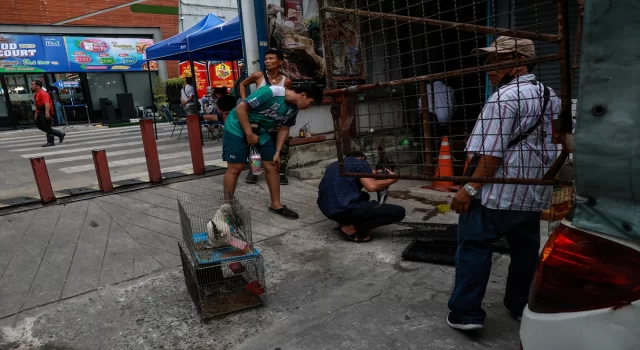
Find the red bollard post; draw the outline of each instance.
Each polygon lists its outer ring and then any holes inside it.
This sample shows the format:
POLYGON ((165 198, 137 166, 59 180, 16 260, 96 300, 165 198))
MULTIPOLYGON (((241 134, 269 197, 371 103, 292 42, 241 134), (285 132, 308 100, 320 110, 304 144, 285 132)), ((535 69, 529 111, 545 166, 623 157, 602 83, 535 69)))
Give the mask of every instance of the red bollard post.
POLYGON ((52 202, 56 200, 55 195, 53 191, 50 179, 45 162, 44 157, 35 157, 30 159, 31 165, 39 192, 43 204, 52 202))
POLYGON ((194 174, 199 175, 204 174, 205 170, 204 160, 201 137, 202 137, 200 128, 201 128, 199 119, 197 115, 187 115, 187 124, 189 141, 194 174))
POLYGON ((140 125, 143 144, 150 181, 153 184, 158 184, 162 182, 162 177, 156 142, 154 134, 153 123, 152 119, 145 119, 140 121, 140 125))
POLYGON ((109 192, 113 190, 113 186, 108 165, 105 149, 99 150, 92 150, 93 159, 97 177, 99 187, 102 192, 109 192))

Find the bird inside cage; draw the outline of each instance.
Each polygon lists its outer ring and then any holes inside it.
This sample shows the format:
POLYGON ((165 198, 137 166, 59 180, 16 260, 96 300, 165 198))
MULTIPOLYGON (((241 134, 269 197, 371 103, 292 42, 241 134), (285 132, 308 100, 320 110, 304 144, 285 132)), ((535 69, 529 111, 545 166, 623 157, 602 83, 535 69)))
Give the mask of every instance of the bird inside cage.
POLYGON ((207 227, 207 231, 209 243, 215 247, 228 244, 244 251, 250 248, 247 242, 246 236, 242 231, 242 221, 235 212, 232 206, 228 204, 224 204, 215 212, 213 219, 208 222, 207 227))

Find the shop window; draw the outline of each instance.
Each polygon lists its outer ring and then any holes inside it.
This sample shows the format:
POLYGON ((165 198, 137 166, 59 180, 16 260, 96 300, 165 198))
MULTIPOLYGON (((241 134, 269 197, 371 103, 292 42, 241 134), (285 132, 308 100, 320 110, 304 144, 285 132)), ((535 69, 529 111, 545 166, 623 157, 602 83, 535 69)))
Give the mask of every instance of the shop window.
POLYGON ((6 102, 4 95, 4 90, 0 85, 0 118, 8 118, 9 114, 8 115, 8 110, 6 102))
MULTIPOLYGON (((124 74, 128 92, 132 94, 135 107, 143 107, 146 109, 151 108, 152 104, 151 93, 151 87, 149 81, 148 72, 128 72, 124 74)), ((154 82, 158 74, 154 72, 151 75, 151 81, 154 82)))
POLYGON ((87 77, 89 85, 93 108, 94 110, 99 111, 100 109, 100 98, 106 98, 112 101, 114 107, 118 108, 117 94, 125 93, 125 87, 122 73, 87 73, 87 77))

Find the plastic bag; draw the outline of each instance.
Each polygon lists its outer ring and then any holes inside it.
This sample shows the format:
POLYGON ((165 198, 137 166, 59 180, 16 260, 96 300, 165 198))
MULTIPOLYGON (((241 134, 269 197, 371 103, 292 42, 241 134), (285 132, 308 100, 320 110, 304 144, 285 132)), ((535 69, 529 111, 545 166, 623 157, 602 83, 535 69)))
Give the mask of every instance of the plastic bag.
POLYGON ((261 160, 261 156, 260 154, 255 147, 252 146, 250 149, 250 155, 249 160, 250 158, 251 171, 254 175, 259 176, 262 172, 261 160))

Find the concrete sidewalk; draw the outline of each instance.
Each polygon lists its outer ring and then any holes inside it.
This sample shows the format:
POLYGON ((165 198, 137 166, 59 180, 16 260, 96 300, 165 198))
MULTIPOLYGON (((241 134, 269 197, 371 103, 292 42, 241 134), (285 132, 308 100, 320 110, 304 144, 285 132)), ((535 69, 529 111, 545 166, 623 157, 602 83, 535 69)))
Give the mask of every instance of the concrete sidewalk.
MULTIPOLYGON (((477 348, 518 349, 518 323, 511 319, 501 303, 509 259, 506 255, 494 255, 494 267, 485 302, 488 317, 485 332, 474 339, 448 328, 445 320, 448 310, 446 305, 454 276, 454 267, 401 261, 400 254, 407 244, 391 242, 391 232, 399 227, 385 227, 376 231, 376 240, 365 245, 343 242, 333 231, 335 224, 323 217, 315 205, 317 188, 313 184, 295 181, 282 188, 284 203, 301 213, 301 220, 289 221, 267 213, 268 193, 265 182, 255 185, 239 184, 238 195, 245 206, 252 207, 252 226, 257 244, 266 258, 269 306, 201 324, 185 286, 177 249, 181 237, 176 197, 221 190, 222 176, 199 179, 25 212, 0 217, 0 349, 205 349, 472 349, 477 348)), ((405 182, 393 187, 389 201, 407 207, 408 221, 455 222, 456 214, 437 214, 435 204, 449 202, 451 195, 420 189, 415 182, 405 182)))

